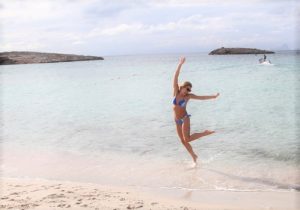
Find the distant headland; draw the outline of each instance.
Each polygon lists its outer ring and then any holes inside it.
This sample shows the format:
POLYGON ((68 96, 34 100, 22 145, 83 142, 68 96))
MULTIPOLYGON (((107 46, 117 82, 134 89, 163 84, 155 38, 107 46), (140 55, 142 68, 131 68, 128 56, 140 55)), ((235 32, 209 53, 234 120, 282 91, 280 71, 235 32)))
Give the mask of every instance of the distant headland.
POLYGON ((23 64, 44 63, 65 62, 79 61, 100 60, 104 60, 104 58, 103 57, 93 56, 87 56, 70 54, 48 53, 37 52, 21 51, 13 51, 11 52, 4 52, 0 53, 0 65, 19 64, 23 64))
POLYGON ((258 49, 254 48, 226 48, 222 47, 214 50, 209 53, 209 55, 219 55, 242 54, 273 54, 276 52, 271 51, 258 49))

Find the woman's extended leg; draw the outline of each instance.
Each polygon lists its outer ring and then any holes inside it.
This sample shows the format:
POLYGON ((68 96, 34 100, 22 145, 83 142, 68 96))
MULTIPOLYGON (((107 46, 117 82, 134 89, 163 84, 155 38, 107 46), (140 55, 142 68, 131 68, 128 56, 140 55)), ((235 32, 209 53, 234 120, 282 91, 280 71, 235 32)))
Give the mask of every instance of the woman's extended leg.
POLYGON ((191 135, 190 134, 190 120, 188 117, 184 119, 184 122, 182 126, 183 133, 184 139, 186 142, 190 142, 194 140, 198 139, 204 136, 210 135, 211 134, 215 132, 213 131, 211 131, 207 130, 203 132, 199 133, 195 133, 191 135))
POLYGON ((183 134, 182 127, 181 125, 176 124, 177 130, 178 135, 182 143, 188 151, 192 157, 194 161, 195 162, 196 162, 197 156, 194 152, 190 144, 184 140, 183 134))

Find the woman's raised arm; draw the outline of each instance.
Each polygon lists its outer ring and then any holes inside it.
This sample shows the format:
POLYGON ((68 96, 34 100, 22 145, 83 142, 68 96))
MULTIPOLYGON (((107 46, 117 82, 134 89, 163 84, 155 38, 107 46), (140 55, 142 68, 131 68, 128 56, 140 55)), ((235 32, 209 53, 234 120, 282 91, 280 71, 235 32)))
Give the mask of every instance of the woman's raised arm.
POLYGON ((177 67, 176 71, 174 75, 173 84, 173 90, 174 90, 173 94, 175 97, 179 89, 178 80, 179 75, 180 73, 181 67, 185 61, 185 57, 181 57, 179 61, 179 63, 177 67))

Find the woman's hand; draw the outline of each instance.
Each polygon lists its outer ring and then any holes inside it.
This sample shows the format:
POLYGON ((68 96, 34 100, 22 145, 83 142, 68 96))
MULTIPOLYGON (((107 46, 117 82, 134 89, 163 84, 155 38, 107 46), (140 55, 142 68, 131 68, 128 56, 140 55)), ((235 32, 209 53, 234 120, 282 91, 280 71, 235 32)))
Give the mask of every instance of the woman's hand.
POLYGON ((181 57, 179 61, 179 65, 182 65, 185 61, 185 57, 181 57))
POLYGON ((218 93, 213 97, 216 98, 221 94, 218 93))

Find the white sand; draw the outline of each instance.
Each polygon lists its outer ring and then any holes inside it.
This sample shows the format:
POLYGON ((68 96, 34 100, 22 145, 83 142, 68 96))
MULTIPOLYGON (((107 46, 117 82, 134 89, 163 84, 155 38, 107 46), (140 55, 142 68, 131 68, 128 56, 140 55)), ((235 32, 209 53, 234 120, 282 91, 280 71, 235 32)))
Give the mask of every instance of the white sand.
POLYGON ((286 210, 291 209, 300 209, 299 200, 300 192, 240 192, 218 191, 201 191, 179 190, 163 190, 140 188, 104 186, 96 184, 41 180, 20 179, 10 178, 1 178, 0 194, 0 209, 35 209, 39 210, 60 209, 70 209, 78 210, 82 209, 105 210, 139 209, 164 210, 168 209, 172 210, 213 209, 272 209, 282 209, 286 210))

